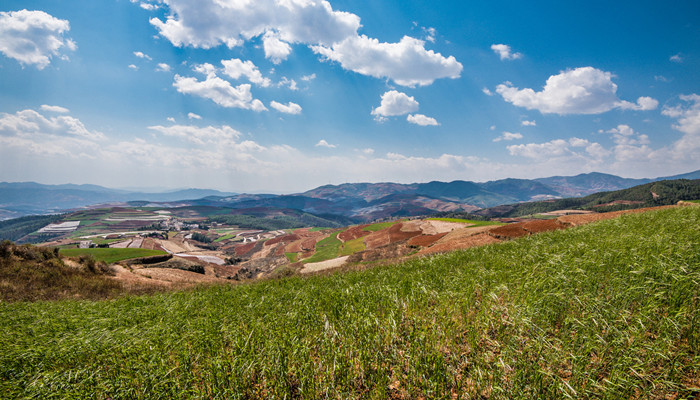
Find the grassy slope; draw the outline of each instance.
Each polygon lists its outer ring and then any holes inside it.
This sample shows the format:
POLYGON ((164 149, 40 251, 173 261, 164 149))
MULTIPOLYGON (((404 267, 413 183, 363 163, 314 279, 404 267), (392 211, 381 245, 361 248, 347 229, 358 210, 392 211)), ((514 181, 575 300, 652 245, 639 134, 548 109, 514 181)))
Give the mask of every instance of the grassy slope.
POLYGON ((429 218, 429 220, 441 221, 446 222, 453 222, 470 224, 475 227, 484 226, 499 225, 503 225, 503 223, 490 221, 485 221, 473 220, 457 218, 429 218))
POLYGON ((659 397, 676 393, 680 399, 700 394, 700 222, 700 212, 695 206, 633 215, 567 230, 371 270, 305 278, 295 278, 101 302, 0 303, 0 392, 10 397, 61 398, 293 398, 386 398, 392 396, 448 398, 454 393, 473 398, 604 398, 659 397))
POLYGON ((135 258, 166 254, 164 251, 135 248, 92 248, 90 249, 61 249, 60 254, 67 257, 78 257, 82 255, 91 255, 98 261, 102 261, 109 264, 124 260, 135 258))

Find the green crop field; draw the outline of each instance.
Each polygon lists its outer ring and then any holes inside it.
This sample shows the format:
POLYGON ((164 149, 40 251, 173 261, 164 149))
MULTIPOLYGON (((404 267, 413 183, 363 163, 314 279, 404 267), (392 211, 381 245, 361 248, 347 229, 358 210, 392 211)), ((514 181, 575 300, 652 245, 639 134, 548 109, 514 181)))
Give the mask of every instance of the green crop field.
POLYGON ((338 257, 342 243, 337 237, 339 232, 335 232, 328 237, 316 243, 316 250, 314 254, 310 257, 306 259, 302 260, 302 262, 307 263, 317 262, 329 260, 338 257))
POLYGON ((102 261, 108 264, 124 260, 143 257, 166 254, 166 252, 159 250, 154 250, 135 248, 92 248, 90 249, 61 249, 60 254, 67 257, 78 257, 82 255, 91 255, 98 261, 102 261))
POLYGON ((350 240, 342 244, 340 251, 340 256, 352 255, 357 252, 363 251, 367 248, 364 243, 364 236, 356 239, 350 240))
POLYGON ((516 240, 367 270, 308 277, 296 277, 104 301, 76 301, 0 303, 0 392, 7 398, 185 399, 316 398, 562 399, 699 398, 700 389, 700 208, 686 207, 629 215, 567 230, 540 234, 516 240))
POLYGON ((404 220, 400 220, 398 221, 392 221, 372 224, 363 228, 364 231, 376 232, 380 230, 388 228, 399 222, 403 221, 404 220))

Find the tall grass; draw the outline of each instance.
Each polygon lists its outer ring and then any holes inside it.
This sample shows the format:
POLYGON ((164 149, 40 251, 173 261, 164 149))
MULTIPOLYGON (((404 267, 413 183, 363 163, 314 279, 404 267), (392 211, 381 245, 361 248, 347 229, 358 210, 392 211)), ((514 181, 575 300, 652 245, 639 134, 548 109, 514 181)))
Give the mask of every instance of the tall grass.
POLYGON ((564 231, 546 233, 510 242, 363 271, 302 278, 293 278, 99 302, 76 301, 0 304, 0 392, 10 398, 232 398, 496 398, 500 399, 625 398, 687 398, 700 397, 700 211, 694 206, 626 216, 564 231))

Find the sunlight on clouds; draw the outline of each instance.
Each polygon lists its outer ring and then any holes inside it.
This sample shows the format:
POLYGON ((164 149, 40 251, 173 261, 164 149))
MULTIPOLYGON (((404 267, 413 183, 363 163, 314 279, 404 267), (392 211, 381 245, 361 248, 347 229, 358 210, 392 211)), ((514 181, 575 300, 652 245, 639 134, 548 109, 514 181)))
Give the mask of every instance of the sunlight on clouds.
POLYGON ((23 65, 35 65, 40 71, 49 65, 53 56, 60 56, 62 48, 74 51, 78 46, 70 39, 63 38, 64 34, 70 30, 69 21, 56 18, 42 11, 29 11, 25 9, 20 11, 0 12, 0 50, 5 56, 15 59, 23 65))

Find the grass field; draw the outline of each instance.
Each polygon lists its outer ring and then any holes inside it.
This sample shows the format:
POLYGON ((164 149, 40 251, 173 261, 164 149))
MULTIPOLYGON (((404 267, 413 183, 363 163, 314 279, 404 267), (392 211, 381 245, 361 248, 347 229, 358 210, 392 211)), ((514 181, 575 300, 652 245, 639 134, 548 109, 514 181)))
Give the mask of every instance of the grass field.
POLYGON ((166 254, 164 251, 135 248, 92 248, 90 249, 60 249, 60 255, 68 257, 78 257, 82 255, 91 255, 98 261, 102 261, 108 264, 124 260, 143 257, 166 254))
POLYGON ((485 221, 473 220, 453 218, 429 218, 429 220, 441 221, 446 222, 453 222, 470 224, 475 227, 480 226, 503 225, 503 223, 491 221, 485 221))
POLYGON ((360 237, 346 242, 341 245, 340 252, 340 256, 352 255, 357 252, 363 251, 367 248, 364 243, 364 237, 360 237))
POLYGON ((364 231, 376 232, 380 230, 388 228, 399 222, 403 221, 401 220, 397 221, 392 221, 372 224, 368 226, 363 228, 364 231))
POLYGON ((310 257, 301 261, 304 263, 308 263, 324 261, 332 259, 338 257, 342 243, 337 237, 340 232, 335 232, 328 237, 316 243, 316 250, 314 254, 310 257))
POLYGON ((551 232, 503 243, 368 270, 309 277, 299 277, 99 302, 75 301, 0 304, 0 393, 9 398, 95 398, 99 399, 204 398, 423 398, 558 399, 699 398, 700 388, 700 209, 688 207, 632 215, 562 231, 551 232))
POLYGON ((293 263, 297 262, 298 257, 298 253, 292 253, 286 252, 285 255, 290 262, 293 263))

